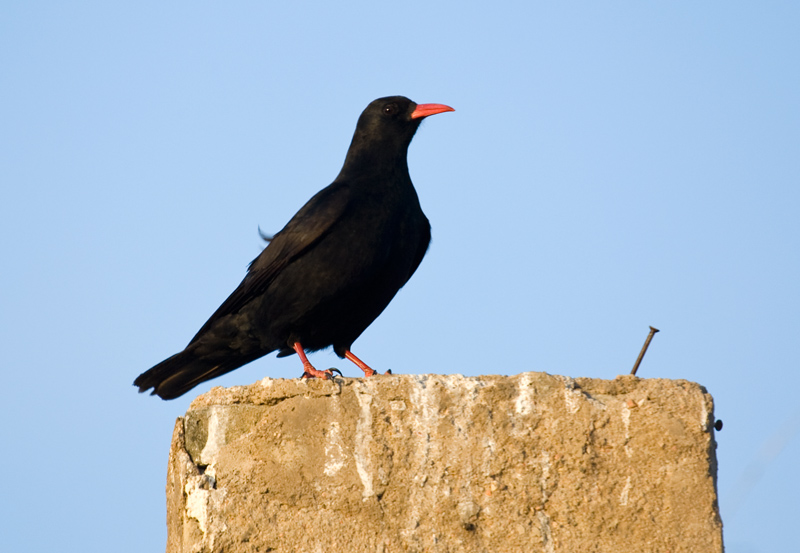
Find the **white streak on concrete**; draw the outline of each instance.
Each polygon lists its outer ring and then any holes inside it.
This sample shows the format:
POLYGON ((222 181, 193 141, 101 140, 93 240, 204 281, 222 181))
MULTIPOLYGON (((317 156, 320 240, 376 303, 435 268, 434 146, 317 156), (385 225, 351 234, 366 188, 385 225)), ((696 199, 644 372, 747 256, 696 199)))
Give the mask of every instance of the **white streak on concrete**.
POLYGON ((216 534, 224 532, 227 528, 225 523, 214 518, 210 514, 218 512, 225 497, 225 490, 215 490, 216 481, 207 474, 197 474, 189 477, 184 489, 186 496, 186 516, 196 519, 203 536, 203 541, 211 551, 214 545, 216 534))
POLYGON ((524 416, 529 414, 533 411, 534 403, 533 398, 532 377, 530 373, 524 373, 519 375, 518 384, 518 393, 514 403, 516 414, 524 416))
POLYGON ((547 451, 542 451, 541 458, 540 462, 542 470, 542 474, 540 480, 540 485, 542 493, 542 500, 543 504, 547 502, 549 495, 547 491, 547 481, 549 477, 550 473, 550 453, 547 451))
POLYGON ((217 454, 221 448, 225 445, 227 418, 227 411, 225 407, 215 405, 210 408, 207 430, 207 439, 203 449, 200 455, 200 464, 205 465, 212 465, 217 454))
POLYGON ((225 490, 217 490, 216 486, 214 462, 218 453, 226 443, 226 432, 228 421, 228 412, 225 406, 214 405, 210 409, 207 426, 207 439, 198 459, 200 465, 205 465, 204 473, 190 476, 184 488, 186 495, 186 515, 196 519, 203 534, 203 541, 212 551, 216 535, 225 531, 227 527, 223 521, 216 520, 211 514, 219 511, 221 504, 225 497, 225 490))
POLYGON ((325 459, 324 474, 327 476, 333 476, 339 472, 344 466, 346 462, 346 457, 344 451, 344 445, 341 436, 341 430, 339 422, 331 422, 328 429, 327 436, 327 441, 325 445, 325 459))
POLYGON ((629 476, 626 481, 626 483, 620 495, 620 504, 624 506, 628 504, 629 497, 629 493, 631 488, 631 477, 629 476))
POLYGON ((632 449, 629 444, 630 436, 630 425, 631 409, 624 403, 621 413, 622 420, 625 430, 625 443, 624 448, 626 455, 630 458, 632 455, 632 449))
POLYGON ((705 398, 703 394, 700 394, 700 425, 702 430, 705 430, 708 424, 709 415, 708 406, 705 398))
POLYGON ((430 449, 437 444, 431 444, 430 439, 437 411, 435 393, 432 386, 428 386, 428 377, 421 374, 416 380, 415 385, 411 387, 410 397, 415 416, 412 423, 412 428, 417 444, 417 461, 420 468, 424 465, 429 453, 430 449))
POLYGON ((540 523, 542 535, 542 544, 546 553, 554 553, 554 544, 551 531, 550 518, 542 509, 536 513, 540 523))
POLYGON ((185 486, 186 500, 186 511, 188 516, 196 519, 202 532, 205 534, 208 528, 208 497, 211 493, 206 489, 202 489, 203 485, 202 483, 203 475, 190 477, 185 486))
POLYGON ((567 411, 571 414, 577 413, 580 408, 582 400, 584 399, 583 393, 578 389, 576 389, 576 383, 572 378, 564 376, 558 376, 564 384, 564 398, 567 411))
POLYGON ((411 429, 412 433, 413 455, 409 459, 416 473, 413 481, 414 485, 409 489, 409 507, 405 526, 400 532, 406 539, 414 540, 421 520, 421 512, 425 512, 427 508, 426 504, 427 491, 424 487, 427 481, 428 460, 432 455, 430 450, 435 450, 438 444, 431 441, 431 437, 438 412, 435 387, 427 375, 420 375, 415 377, 410 389, 411 429))
POLYGON ((372 418, 371 407, 373 396, 366 393, 365 386, 355 393, 361 410, 357 423, 355 435, 355 444, 354 453, 356 468, 363 485, 362 498, 365 500, 374 495, 373 482, 370 470, 372 466, 370 455, 370 443, 372 440, 372 418))
POLYGON ((564 397, 567 410, 571 415, 577 413, 580 408, 581 399, 582 394, 580 392, 573 389, 565 388, 564 393, 564 397))

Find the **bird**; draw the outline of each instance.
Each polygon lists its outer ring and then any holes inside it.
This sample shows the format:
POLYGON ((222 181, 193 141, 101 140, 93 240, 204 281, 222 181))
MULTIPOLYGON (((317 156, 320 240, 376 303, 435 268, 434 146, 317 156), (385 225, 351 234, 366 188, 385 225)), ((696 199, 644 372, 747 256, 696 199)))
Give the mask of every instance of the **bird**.
POLYGON ((381 313, 418 268, 428 249, 432 231, 409 175, 406 151, 424 118, 455 109, 444 104, 417 104, 402 95, 374 99, 360 115, 343 166, 334 181, 314 195, 281 230, 270 237, 258 230, 268 244, 250 264, 243 280, 193 337, 185 349, 149 369, 134 379, 140 393, 150 390, 164 400, 177 398, 202 383, 227 373, 277 350, 278 357, 296 354, 304 366, 303 378, 331 379, 338 369, 316 370, 305 354, 331 347, 336 355, 354 362, 368 378, 377 372, 351 352, 352 344, 381 313))

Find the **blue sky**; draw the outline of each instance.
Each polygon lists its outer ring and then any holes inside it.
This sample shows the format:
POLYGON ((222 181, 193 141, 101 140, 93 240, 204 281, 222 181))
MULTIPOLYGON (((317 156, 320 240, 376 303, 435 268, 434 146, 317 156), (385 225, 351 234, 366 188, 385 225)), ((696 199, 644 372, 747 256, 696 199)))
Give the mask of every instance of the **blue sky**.
MULTIPOLYGON (((32 1, 0 4, 0 237, 4 264, 0 276, 0 333, 5 354, 0 439, 5 480, 0 507, 4 545, 10 550, 51 551, 76 541, 84 551, 157 551, 165 547, 165 466, 173 423, 196 395, 215 385, 247 384, 265 376, 291 378, 301 373, 297 360, 268 356, 169 403, 137 394, 131 383, 138 374, 181 348, 236 285, 262 246, 256 228, 277 232, 306 200, 338 174, 358 115, 373 98, 394 94, 453 106, 457 111, 426 120, 410 148, 409 169, 434 230, 432 246, 416 275, 352 349, 376 368, 402 373, 516 374, 527 370, 607 379, 629 372, 651 324, 658 329, 639 376, 699 381, 713 395, 724 429, 718 436, 720 502, 728 553, 792 550, 800 492, 796 459, 800 457, 797 342, 800 331, 800 5, 792 2, 642 2, 338 3, 122 3, 32 1)), ((360 371, 328 352, 310 357, 320 367, 339 366, 351 377, 360 371)))

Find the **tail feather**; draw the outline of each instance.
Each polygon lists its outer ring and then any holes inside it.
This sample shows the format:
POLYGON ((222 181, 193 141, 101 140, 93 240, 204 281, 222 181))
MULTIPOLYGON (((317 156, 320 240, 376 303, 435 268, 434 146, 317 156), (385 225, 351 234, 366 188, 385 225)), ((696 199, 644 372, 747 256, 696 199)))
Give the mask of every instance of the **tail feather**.
POLYGON ((263 352, 257 355, 243 356, 229 354, 225 356, 215 355, 197 355, 196 348, 190 347, 170 357, 138 376, 134 382, 139 388, 140 393, 152 389, 151 395, 157 395, 165 400, 177 398, 203 382, 218 377, 244 365, 263 355, 263 352))

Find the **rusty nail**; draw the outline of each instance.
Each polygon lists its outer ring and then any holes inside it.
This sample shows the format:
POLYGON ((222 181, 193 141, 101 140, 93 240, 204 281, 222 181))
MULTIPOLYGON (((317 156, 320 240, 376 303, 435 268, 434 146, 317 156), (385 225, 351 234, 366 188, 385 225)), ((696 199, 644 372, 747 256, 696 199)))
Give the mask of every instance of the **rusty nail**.
POLYGON ((650 327, 650 332, 647 337, 644 344, 642 349, 635 363, 631 372, 632 375, 635 375, 644 356, 653 337, 655 333, 659 332, 659 330, 651 326, 650 327))

